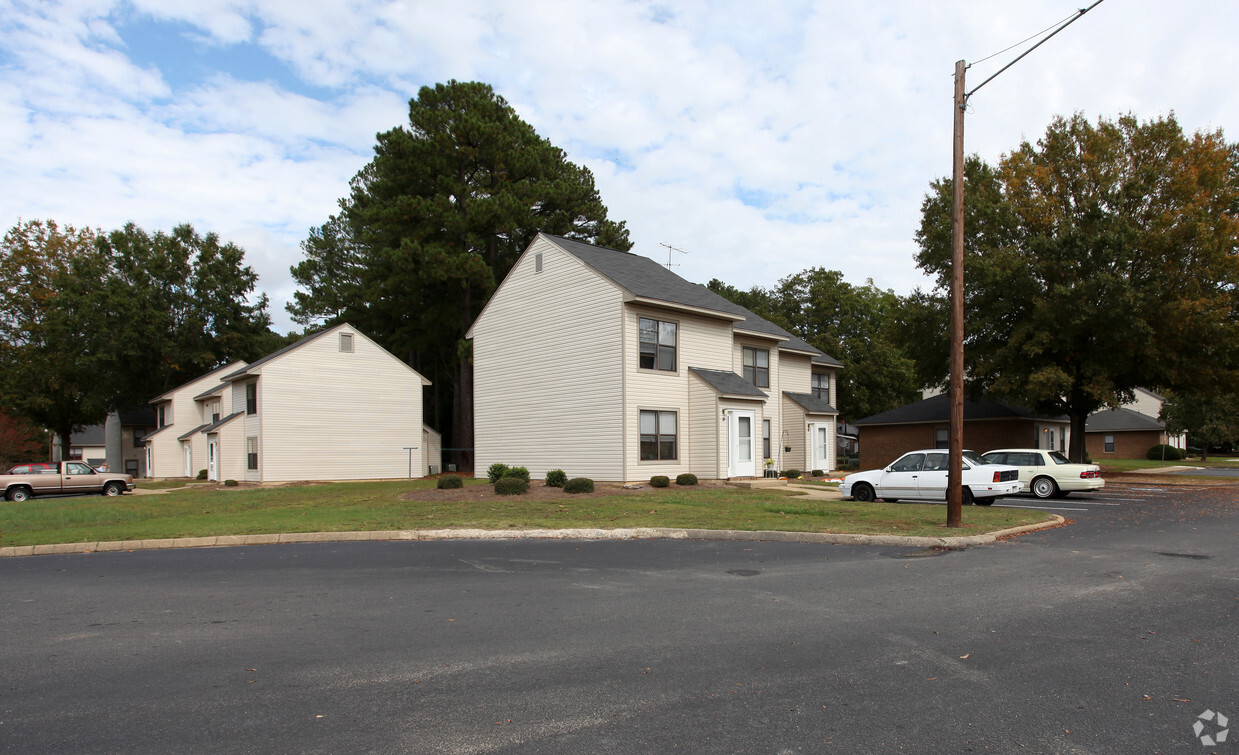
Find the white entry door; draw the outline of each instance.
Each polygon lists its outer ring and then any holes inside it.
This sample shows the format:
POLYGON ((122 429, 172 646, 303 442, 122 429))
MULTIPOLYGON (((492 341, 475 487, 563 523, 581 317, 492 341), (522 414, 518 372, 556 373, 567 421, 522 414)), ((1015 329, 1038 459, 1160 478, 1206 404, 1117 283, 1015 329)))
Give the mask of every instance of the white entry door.
POLYGON ((829 454, 832 437, 833 423, 810 423, 810 452, 809 456, 810 464, 810 470, 818 469, 827 472, 831 466, 829 454))
POLYGON ((728 463, 727 474, 728 478, 741 477, 756 477, 755 429, 756 421, 755 412, 749 411, 732 410, 727 412, 728 463))
POLYGON ((218 480, 217 468, 218 450, 217 451, 218 442, 217 438, 211 437, 208 441, 208 480, 214 481, 218 480))
POLYGON ((190 443, 183 443, 184 469, 184 477, 193 477, 195 474, 192 468, 193 467, 192 458, 192 447, 190 443))

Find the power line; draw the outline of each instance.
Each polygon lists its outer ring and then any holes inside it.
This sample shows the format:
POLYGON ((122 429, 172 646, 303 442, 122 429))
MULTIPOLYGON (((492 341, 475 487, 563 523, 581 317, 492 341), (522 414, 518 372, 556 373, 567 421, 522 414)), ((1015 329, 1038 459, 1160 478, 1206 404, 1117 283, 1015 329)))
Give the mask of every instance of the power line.
POLYGON ((1035 38, 1062 24, 1075 16, 1079 15, 1080 11, 1076 11, 1068 16, 1023 40, 997 52, 968 64, 969 68, 984 62, 992 58, 1002 54, 1022 45, 1035 38))

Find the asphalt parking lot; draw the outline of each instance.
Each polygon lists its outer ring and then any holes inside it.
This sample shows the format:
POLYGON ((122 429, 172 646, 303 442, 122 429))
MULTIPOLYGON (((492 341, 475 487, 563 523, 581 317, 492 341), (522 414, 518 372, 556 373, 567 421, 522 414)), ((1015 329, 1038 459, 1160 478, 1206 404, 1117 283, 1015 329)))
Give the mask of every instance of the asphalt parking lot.
POLYGON ((1234 744, 1207 749, 1198 737, 1220 735, 1217 715, 1239 716, 1239 502, 1234 488, 1122 482, 1095 496, 1058 500, 1072 524, 961 550, 749 541, 455 541, 347 542, 35 556, 0 560, 0 751, 25 752, 754 752, 1234 752, 1234 744))

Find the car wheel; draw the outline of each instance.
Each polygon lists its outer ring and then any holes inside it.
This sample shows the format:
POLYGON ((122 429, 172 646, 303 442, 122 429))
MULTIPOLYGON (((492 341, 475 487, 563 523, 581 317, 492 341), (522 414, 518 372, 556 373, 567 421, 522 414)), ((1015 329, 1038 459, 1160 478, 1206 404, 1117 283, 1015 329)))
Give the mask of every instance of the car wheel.
POLYGON ((877 499, 874 488, 867 483, 859 483, 853 487, 852 494, 854 500, 862 502, 871 502, 877 499))
POLYGON ((1038 498, 1044 499, 1057 497, 1058 491, 1058 487, 1054 480, 1048 477, 1041 476, 1034 479, 1030 486, 1031 492, 1038 498))
POLYGON ((102 495, 109 497, 119 496, 123 493, 123 489, 120 483, 116 482, 109 482, 104 487, 102 491, 102 495))
POLYGON ((966 506, 973 505, 975 501, 974 497, 969 488, 963 486, 962 490, 961 505, 966 506))
POLYGON ((982 506, 991 506, 994 502, 998 500, 998 497, 986 497, 982 498, 974 499, 975 505, 982 506))
POLYGON ((9 490, 6 497, 10 502, 24 502, 29 500, 31 496, 30 490, 24 487, 16 487, 9 490))

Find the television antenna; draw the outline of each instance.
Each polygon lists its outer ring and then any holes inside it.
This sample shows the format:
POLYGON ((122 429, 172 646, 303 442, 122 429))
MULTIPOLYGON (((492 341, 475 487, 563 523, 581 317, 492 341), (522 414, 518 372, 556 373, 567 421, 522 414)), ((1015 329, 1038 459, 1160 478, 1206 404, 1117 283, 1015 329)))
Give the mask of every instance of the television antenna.
POLYGON ((680 263, 673 263, 673 253, 687 254, 689 253, 685 250, 677 248, 669 244, 660 242, 660 245, 668 249, 668 259, 665 265, 669 271, 674 267, 678 267, 680 263))

